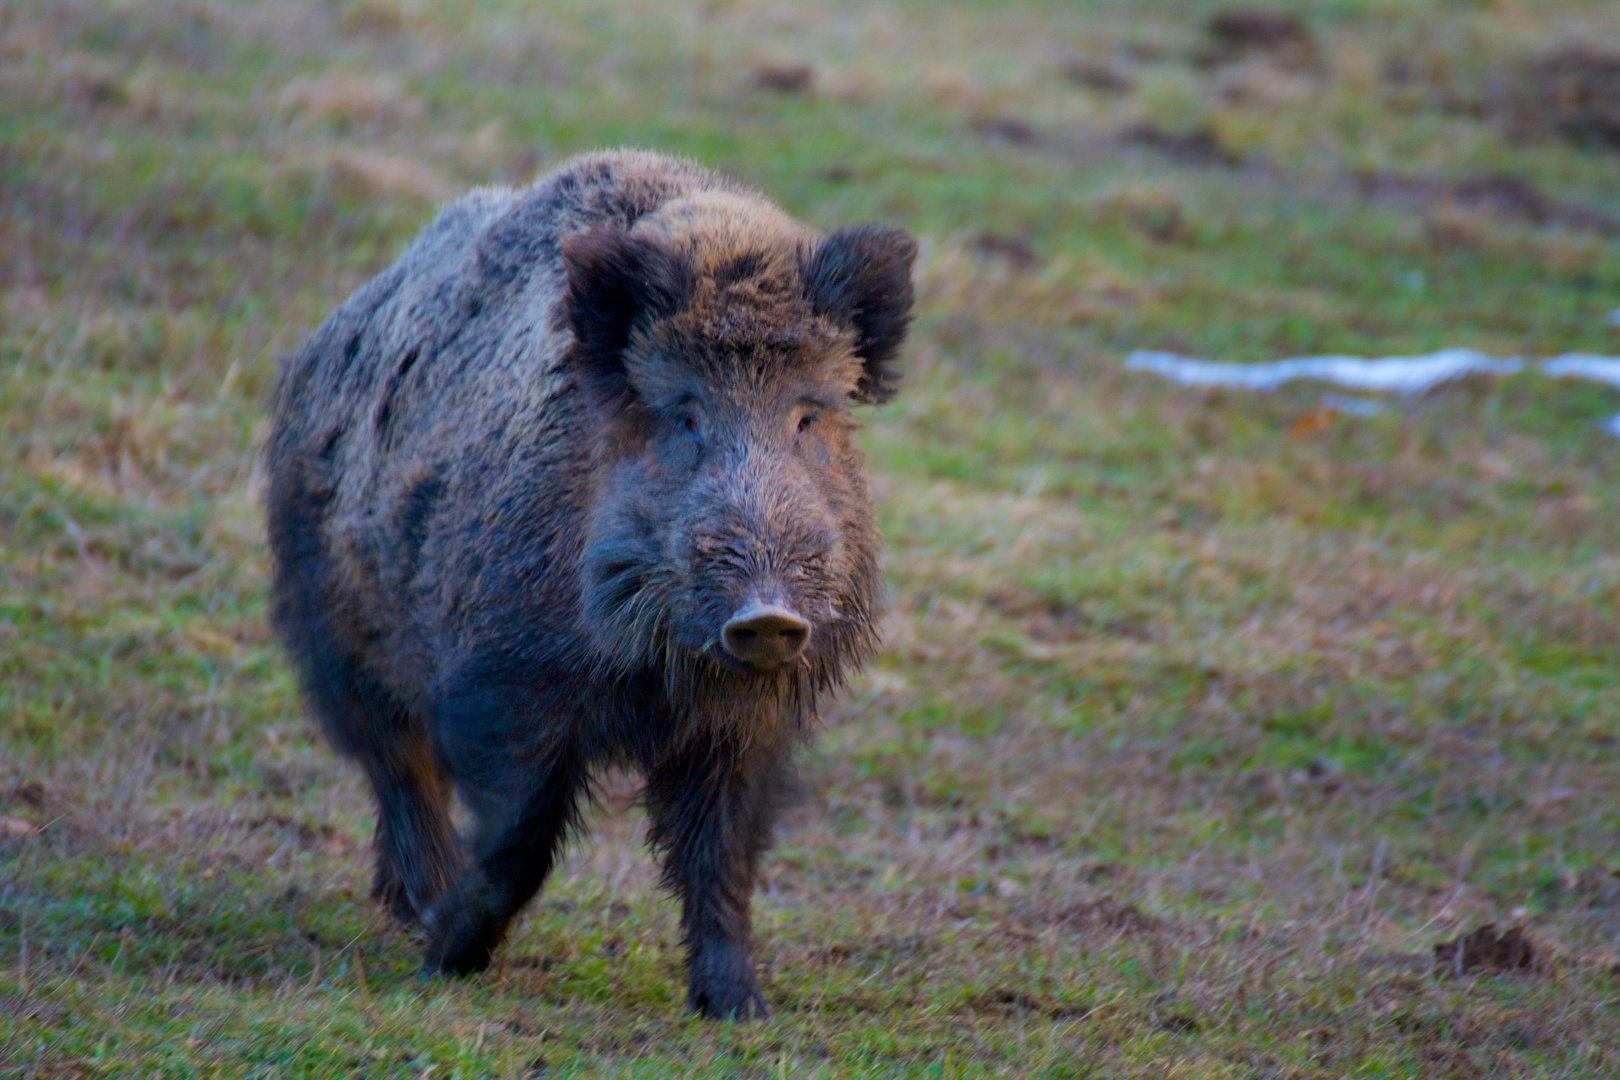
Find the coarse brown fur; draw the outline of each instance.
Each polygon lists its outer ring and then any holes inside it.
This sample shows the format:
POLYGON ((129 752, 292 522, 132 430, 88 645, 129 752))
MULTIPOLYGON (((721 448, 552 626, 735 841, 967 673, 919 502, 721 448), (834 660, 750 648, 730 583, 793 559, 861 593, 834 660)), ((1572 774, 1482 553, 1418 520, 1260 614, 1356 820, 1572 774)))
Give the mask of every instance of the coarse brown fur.
POLYGON ((575 158, 524 191, 479 190, 445 207, 402 258, 345 302, 284 366, 268 448, 274 618, 330 740, 364 766, 379 798, 377 893, 402 918, 427 924, 429 969, 460 973, 484 967, 512 917, 542 883, 594 769, 613 762, 640 768, 667 883, 682 896, 694 1007, 716 1016, 763 1012, 748 958, 748 898, 797 743, 808 732, 819 700, 870 655, 876 641, 879 539, 849 405, 888 399, 910 311, 913 243, 899 231, 862 226, 818 239, 757 194, 685 161, 624 150, 575 158), (802 617, 809 643, 794 663, 770 670, 719 646, 722 627, 749 603, 802 617), (474 813, 476 833, 459 845, 447 821, 452 789, 474 813))

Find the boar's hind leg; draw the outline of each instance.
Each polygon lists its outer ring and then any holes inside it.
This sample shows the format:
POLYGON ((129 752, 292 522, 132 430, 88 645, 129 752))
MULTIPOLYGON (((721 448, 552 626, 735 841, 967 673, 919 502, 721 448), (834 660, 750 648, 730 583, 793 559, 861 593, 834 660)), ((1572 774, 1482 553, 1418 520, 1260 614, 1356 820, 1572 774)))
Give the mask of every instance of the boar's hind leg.
POLYGON ((454 834, 447 810, 449 790, 421 724, 355 665, 334 657, 341 656, 335 648, 322 656, 306 656, 303 666, 310 699, 329 739, 339 751, 358 761, 367 773, 378 802, 378 822, 375 843, 377 861, 372 894, 404 923, 414 922, 446 887, 457 862, 454 834))
POLYGON ((459 862, 454 832, 448 811, 450 789, 421 727, 401 709, 365 708, 359 695, 340 713, 333 698, 315 694, 324 729, 340 751, 360 762, 370 780, 379 808, 374 844, 376 864, 371 895, 402 923, 414 923, 446 888, 459 862))
POLYGON ((376 839, 376 868, 371 895, 389 909, 398 920, 409 925, 419 917, 446 888, 457 861, 453 832, 447 812, 448 789, 424 737, 417 735, 387 748, 389 752, 368 754, 364 762, 378 800, 379 809, 376 839))
MULTIPOLYGON (((570 746, 516 747, 500 735, 504 711, 497 708, 479 718, 464 716, 465 704, 459 703, 441 726, 441 743, 458 788, 478 822, 469 866, 424 919, 430 933, 424 968, 429 973, 466 976, 487 967, 511 920, 545 882, 568 830, 577 822, 577 803, 587 775, 570 746)), ((495 704, 483 698, 474 706, 495 704)))
POLYGON ((682 925, 689 963, 689 1003, 694 1010, 711 1018, 764 1018, 769 1012, 755 981, 750 948, 750 905, 758 859, 768 845, 786 775, 786 762, 770 755, 730 761, 705 749, 677 753, 648 770, 647 786, 652 842, 665 855, 664 881, 683 901, 682 925))

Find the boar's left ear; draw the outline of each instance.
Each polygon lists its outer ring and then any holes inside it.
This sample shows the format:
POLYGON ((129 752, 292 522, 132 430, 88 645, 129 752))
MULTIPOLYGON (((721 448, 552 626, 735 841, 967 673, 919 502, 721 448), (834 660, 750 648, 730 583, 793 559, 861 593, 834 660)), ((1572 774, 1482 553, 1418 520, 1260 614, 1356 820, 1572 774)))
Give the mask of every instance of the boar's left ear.
POLYGON ((611 228, 595 228, 565 237, 561 242, 561 255, 568 282, 563 311, 576 340, 572 356, 580 377, 593 398, 604 407, 615 408, 628 404, 634 395, 622 355, 635 328, 677 313, 689 304, 693 277, 688 261, 659 241, 611 228))
POLYGON ((897 391, 898 374, 892 367, 905 338, 914 302, 911 272, 918 246, 906 231, 874 225, 860 225, 840 229, 827 237, 808 256, 802 270, 808 297, 816 313, 855 329, 855 350, 865 366, 853 398, 862 403, 881 403, 890 400, 897 391))

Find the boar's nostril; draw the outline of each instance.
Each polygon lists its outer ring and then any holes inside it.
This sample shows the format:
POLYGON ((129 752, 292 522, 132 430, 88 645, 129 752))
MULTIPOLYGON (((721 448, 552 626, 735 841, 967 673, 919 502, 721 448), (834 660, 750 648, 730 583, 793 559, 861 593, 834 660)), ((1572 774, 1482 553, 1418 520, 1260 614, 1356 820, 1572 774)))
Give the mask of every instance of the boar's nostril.
POLYGON ((726 651, 737 659, 761 669, 775 668, 798 657, 809 643, 811 624, 787 607, 753 602, 743 607, 729 619, 722 630, 721 641, 726 651))

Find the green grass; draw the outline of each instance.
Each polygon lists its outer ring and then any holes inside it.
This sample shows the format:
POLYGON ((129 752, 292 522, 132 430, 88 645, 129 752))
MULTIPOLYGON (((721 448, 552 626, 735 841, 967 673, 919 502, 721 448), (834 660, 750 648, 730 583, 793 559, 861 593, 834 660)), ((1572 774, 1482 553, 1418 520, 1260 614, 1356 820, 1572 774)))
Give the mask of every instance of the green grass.
POLYGON ((0 1076, 488 1076, 1605 1077, 1620 1069, 1620 664, 1620 444, 1596 425, 1620 409, 1620 391, 1529 374, 1450 385, 1370 418, 1320 414, 1319 387, 1264 394, 1183 390, 1122 369, 1133 347, 1250 361, 1319 350, 1377 355, 1467 345, 1506 356, 1620 351, 1620 245, 1601 230, 1445 196, 1444 184, 1477 175, 1514 176, 1557 204, 1620 218, 1620 154, 1513 133, 1496 98, 1528 61, 1570 40, 1620 50, 1620 23, 1602 0, 1320 0, 1292 3, 1320 41, 1320 67, 1195 63, 1215 3, 1190 0, 615 3, 32 0, 0 13, 0 1076), (788 817, 756 900, 769 1024, 713 1026, 685 1014, 675 916, 641 845, 633 777, 608 777, 605 805, 487 975, 465 984, 417 981, 417 945, 366 901, 370 812, 364 785, 315 738, 266 626, 259 448, 277 358, 404 245, 442 197, 475 183, 521 183, 574 151, 619 143, 685 153, 745 178, 821 227, 874 216, 907 225, 924 241, 905 395, 867 426, 893 593, 886 652, 834 707, 805 761, 810 797, 788 817), (1526 927, 1541 960, 1533 972, 1452 975, 1433 968, 1432 946, 1489 921, 1526 927), (1076 56, 1113 65, 1132 85, 1118 95, 1083 89, 1061 73, 1076 56), (1165 136, 1201 136, 1231 163, 1173 156, 1131 139, 1145 125, 1165 136), (812 64, 814 90, 786 97, 755 86, 757 65, 812 64), (985 234, 1028 242, 1035 266, 983 252, 985 234), (1403 177, 1426 195, 1366 195, 1367 176, 1403 177))

